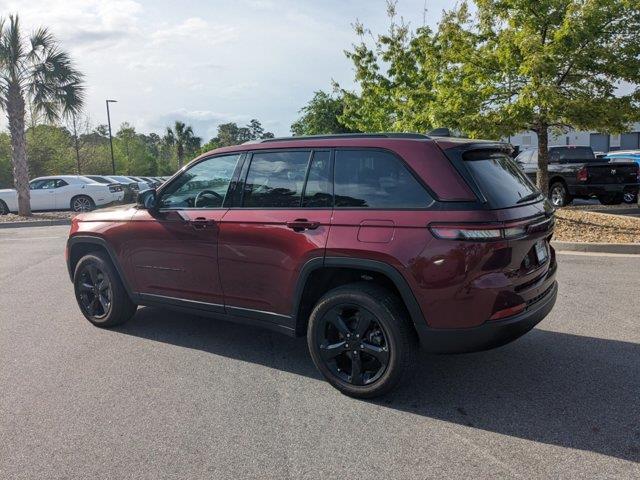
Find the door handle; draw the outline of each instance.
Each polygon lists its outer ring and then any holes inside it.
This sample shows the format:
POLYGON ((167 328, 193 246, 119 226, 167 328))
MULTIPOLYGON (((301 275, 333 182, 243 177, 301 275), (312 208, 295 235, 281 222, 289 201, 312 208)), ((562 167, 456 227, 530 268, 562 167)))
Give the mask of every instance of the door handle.
POLYGON ((306 219, 297 219, 293 221, 286 222, 286 226, 294 231, 299 232, 306 230, 312 230, 316 229, 320 226, 320 222, 314 221, 309 221, 306 219))
POLYGON ((192 220, 189 220, 189 224, 195 229, 204 229, 208 227, 209 226, 211 226, 215 225, 215 221, 213 220, 208 219, 204 217, 198 217, 192 220))

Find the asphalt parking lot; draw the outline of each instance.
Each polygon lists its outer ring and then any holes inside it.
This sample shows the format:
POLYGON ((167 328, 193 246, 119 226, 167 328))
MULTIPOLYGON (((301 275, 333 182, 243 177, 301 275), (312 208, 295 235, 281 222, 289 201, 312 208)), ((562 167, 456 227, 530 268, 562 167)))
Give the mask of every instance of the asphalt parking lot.
POLYGON ((319 378, 307 353, 304 341, 253 328, 151 308, 140 308, 133 321, 112 331, 93 328, 79 313, 67 275, 63 254, 68 226, 0 229, 0 478, 191 478, 595 478, 640 478, 640 257, 559 254, 560 297, 553 312, 538 328, 512 344, 489 352, 452 356, 422 355, 414 383, 379 401, 358 401, 341 395, 319 378))

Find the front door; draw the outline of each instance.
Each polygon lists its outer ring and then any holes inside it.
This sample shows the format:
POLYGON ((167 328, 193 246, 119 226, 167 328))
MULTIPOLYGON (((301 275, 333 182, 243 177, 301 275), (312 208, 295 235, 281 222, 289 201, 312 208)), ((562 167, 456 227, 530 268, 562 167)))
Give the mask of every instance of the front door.
POLYGON ((196 308, 223 311, 224 300, 218 270, 218 243, 220 231, 220 223, 227 210, 223 206, 232 176, 241 154, 233 154, 206 158, 196 163, 158 191, 158 210, 139 210, 133 217, 127 243, 131 253, 130 266, 133 270, 135 282, 134 289, 144 297, 152 300, 170 302, 196 308))
POLYGON ((32 210, 52 210, 56 208, 55 202, 56 186, 56 179, 45 179, 41 180, 35 180, 30 183, 30 202, 32 210))
POLYGON ((297 279, 304 264, 311 259, 323 259, 331 221, 332 205, 331 173, 332 169, 331 152, 327 150, 310 151, 302 150, 255 152, 245 160, 239 188, 240 194, 220 224, 219 264, 227 311, 233 314, 281 324, 292 322, 294 293, 297 279))

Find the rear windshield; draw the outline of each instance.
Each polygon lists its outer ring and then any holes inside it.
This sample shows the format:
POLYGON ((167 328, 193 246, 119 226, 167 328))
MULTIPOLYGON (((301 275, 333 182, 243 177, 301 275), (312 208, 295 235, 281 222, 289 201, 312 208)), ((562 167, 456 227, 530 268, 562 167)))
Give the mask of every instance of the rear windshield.
POLYGON ((465 164, 483 194, 492 208, 504 208, 526 203, 537 201, 541 195, 539 191, 511 158, 504 153, 478 152, 471 152, 465 156, 465 164))
POLYGON ((595 160, 596 158, 594 153, 591 147, 561 147, 557 148, 550 148, 549 153, 549 157, 550 161, 576 161, 595 160))

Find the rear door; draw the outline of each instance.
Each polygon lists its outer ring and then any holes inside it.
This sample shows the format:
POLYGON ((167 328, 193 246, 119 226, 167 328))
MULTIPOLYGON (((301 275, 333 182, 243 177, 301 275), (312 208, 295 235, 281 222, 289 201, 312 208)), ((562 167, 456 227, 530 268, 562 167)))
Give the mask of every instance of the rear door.
POLYGON ((256 151, 248 155, 245 161, 233 205, 220 223, 219 262, 220 273, 227 311, 233 314, 275 323, 286 324, 291 321, 295 285, 303 266, 310 260, 322 261, 330 225, 332 209, 332 193, 331 189, 332 161, 330 150, 294 149, 286 150, 256 151))

